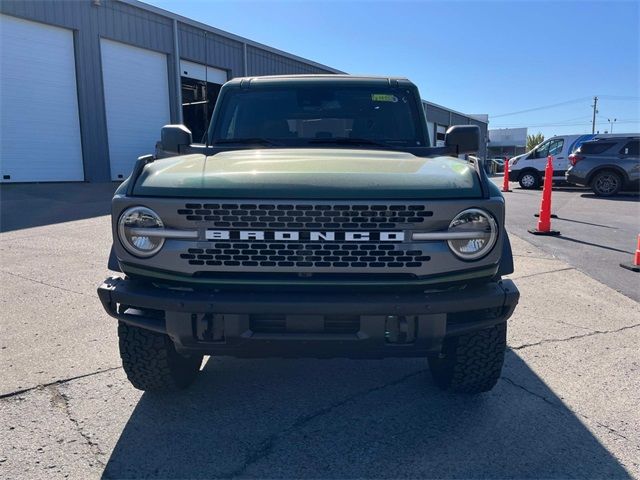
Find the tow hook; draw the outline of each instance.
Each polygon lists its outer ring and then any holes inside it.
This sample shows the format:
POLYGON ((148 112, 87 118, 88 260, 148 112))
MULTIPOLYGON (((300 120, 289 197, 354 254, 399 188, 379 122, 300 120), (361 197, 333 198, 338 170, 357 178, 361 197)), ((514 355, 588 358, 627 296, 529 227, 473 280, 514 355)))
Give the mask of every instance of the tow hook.
POLYGON ((396 344, 407 344, 415 342, 417 319, 413 316, 404 316, 390 315, 386 317, 385 328, 385 338, 387 343, 396 344))

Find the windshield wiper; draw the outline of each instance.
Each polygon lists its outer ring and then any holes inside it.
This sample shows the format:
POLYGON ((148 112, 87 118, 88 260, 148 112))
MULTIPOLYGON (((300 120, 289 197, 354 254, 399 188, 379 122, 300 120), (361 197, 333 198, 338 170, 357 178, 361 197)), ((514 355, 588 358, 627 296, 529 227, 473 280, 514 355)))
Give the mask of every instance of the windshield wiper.
POLYGON ((253 137, 255 138, 246 138, 224 139, 219 139, 214 142, 213 145, 226 144, 256 144, 271 145, 276 146, 281 144, 265 138, 253 137))
POLYGON ((390 147, 388 144, 368 139, 361 138, 337 137, 335 138, 320 138, 310 139, 308 143, 317 144, 339 144, 348 145, 373 145, 377 146, 390 147))

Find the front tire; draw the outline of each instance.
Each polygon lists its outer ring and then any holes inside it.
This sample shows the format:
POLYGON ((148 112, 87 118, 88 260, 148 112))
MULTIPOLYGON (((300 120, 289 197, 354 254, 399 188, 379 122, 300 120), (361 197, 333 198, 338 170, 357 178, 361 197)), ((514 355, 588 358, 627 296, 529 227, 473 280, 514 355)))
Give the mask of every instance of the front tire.
POLYGON ((433 379, 437 386, 446 391, 451 391, 456 393, 475 394, 489 391, 495 386, 501 374, 506 346, 506 334, 507 330, 506 321, 493 327, 454 337, 445 339, 440 357, 429 358, 429 366, 433 379))
POLYGON ((123 368, 130 382, 135 388, 145 391, 173 391, 186 388, 194 381, 202 363, 203 355, 197 355, 186 357, 177 352, 171 339, 166 335, 135 327, 119 321, 118 330, 120 355, 122 360, 123 368))
POLYGON ((621 190, 623 181, 621 176, 615 172, 610 170, 606 170, 597 173, 594 177, 591 183, 591 187, 596 196, 606 197, 616 195, 621 190))
POLYGON ((535 189, 539 188, 541 181, 540 176, 537 172, 531 171, 526 171, 521 174, 519 179, 519 183, 522 189, 535 189))

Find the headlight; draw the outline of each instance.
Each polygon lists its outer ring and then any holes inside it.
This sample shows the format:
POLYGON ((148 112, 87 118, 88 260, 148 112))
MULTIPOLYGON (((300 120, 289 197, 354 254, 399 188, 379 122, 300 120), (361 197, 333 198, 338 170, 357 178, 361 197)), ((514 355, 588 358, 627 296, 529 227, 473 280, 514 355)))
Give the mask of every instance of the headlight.
POLYGON ((489 253, 495 244, 498 236, 497 224, 492 215, 483 210, 477 209, 468 209, 458 214, 449 225, 449 232, 454 237, 459 237, 448 240, 449 247, 455 255, 464 260, 477 260, 489 253))
POLYGON ((516 165, 519 161, 519 159, 513 159, 509 161, 509 165, 512 166, 516 165))
POLYGON ((120 217, 118 224, 118 234, 121 242, 127 251, 136 256, 141 257, 149 257, 157 253, 162 247, 164 243, 164 237, 153 236, 152 231, 154 229, 164 227, 163 223, 158 215, 150 209, 142 206, 138 206, 127 209, 120 217))

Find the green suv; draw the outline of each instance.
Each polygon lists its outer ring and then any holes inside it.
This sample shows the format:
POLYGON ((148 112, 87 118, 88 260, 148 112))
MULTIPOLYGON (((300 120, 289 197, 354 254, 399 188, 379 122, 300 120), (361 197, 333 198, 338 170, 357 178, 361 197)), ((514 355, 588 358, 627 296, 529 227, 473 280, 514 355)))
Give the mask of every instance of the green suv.
POLYGON ((189 130, 177 124, 163 127, 156 154, 139 158, 130 177, 116 190, 112 205, 113 244, 108 268, 121 273, 104 281, 97 291, 105 310, 118 320, 119 345, 124 369, 134 387, 144 390, 172 390, 190 385, 200 369, 203 356, 356 358, 427 357, 436 385, 455 392, 476 393, 492 389, 501 373, 506 343, 506 324, 520 296, 513 282, 502 277, 513 272, 512 254, 504 223, 504 200, 498 189, 487 179, 480 161, 459 158, 478 151, 480 129, 472 125, 450 127, 443 147, 431 147, 418 89, 406 79, 327 75, 237 78, 222 86, 204 144, 193 144, 189 130))

